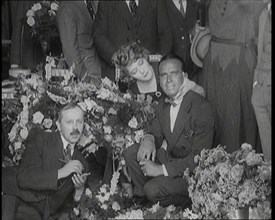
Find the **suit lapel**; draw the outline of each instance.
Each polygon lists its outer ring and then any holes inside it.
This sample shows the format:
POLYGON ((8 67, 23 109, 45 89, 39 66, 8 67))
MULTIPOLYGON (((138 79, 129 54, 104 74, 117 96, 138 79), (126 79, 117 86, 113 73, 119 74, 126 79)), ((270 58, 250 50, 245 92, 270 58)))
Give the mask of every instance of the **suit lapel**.
POLYGON ((164 102, 163 103, 162 102, 163 106, 162 108, 161 106, 162 111, 160 111, 160 120, 161 126, 163 130, 163 132, 168 142, 169 142, 170 139, 172 134, 171 135, 170 122, 170 105, 164 102))
POLYGON ((125 22, 129 24, 132 23, 133 23, 133 19, 127 4, 125 1, 117 1, 116 5, 115 3, 114 5, 114 9, 113 7, 115 14, 116 12, 117 16, 121 17, 125 22))
POLYGON ((149 5, 151 8, 150 4, 147 3, 149 2, 145 2, 149 0, 147 0, 143 1, 145 0, 139 0, 139 5, 138 5, 136 18, 137 20, 137 24, 141 24, 140 23, 145 13, 146 15, 148 10, 149 10, 149 5))
POLYGON ((185 20, 180 12, 175 5, 173 1, 174 0, 167 0, 167 5, 168 11, 169 11, 173 12, 171 14, 177 23, 178 22, 180 24, 185 23, 185 20), (173 16, 174 15, 176 16, 173 16))
POLYGON ((189 113, 191 107, 191 103, 188 97, 188 93, 186 93, 182 100, 180 108, 176 119, 172 135, 171 136, 171 140, 170 144, 171 146, 175 146, 178 140, 178 139, 182 134, 187 126, 187 123, 189 123, 190 116, 189 113))
POLYGON ((57 168, 55 167, 60 167, 60 163, 63 167, 64 163, 60 161, 60 159, 63 160, 64 158, 63 147, 63 143, 61 139, 60 133, 58 132, 56 132, 52 140, 52 151, 51 149, 52 154, 51 154, 53 158, 52 163, 52 167, 57 168))
POLYGON ((186 21, 188 28, 188 29, 192 27, 189 26, 193 26, 193 23, 195 23, 197 19, 197 13, 198 9, 197 11, 198 3, 196 1, 192 0, 187 0, 186 15, 186 21))

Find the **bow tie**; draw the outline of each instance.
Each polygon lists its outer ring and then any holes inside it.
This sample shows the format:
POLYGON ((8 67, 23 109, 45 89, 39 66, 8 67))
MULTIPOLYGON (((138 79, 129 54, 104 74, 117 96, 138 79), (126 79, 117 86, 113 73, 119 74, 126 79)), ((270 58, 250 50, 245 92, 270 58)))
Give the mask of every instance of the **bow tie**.
POLYGON ((174 100, 167 98, 166 97, 164 101, 169 104, 170 104, 175 107, 177 104, 174 100))

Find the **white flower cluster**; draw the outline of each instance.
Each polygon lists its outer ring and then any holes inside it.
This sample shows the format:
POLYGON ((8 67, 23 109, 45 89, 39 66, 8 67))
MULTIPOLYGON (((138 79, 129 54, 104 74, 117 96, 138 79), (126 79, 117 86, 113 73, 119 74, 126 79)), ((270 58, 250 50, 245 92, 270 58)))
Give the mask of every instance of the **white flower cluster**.
MULTIPOLYGON (((34 26, 36 22, 35 20, 36 12, 42 9, 42 7, 41 3, 35 3, 32 7, 32 8, 28 10, 26 14, 27 18, 27 23, 30 27, 34 26)), ((43 6, 46 5, 50 5, 50 9, 47 12, 51 17, 56 16, 56 11, 58 10, 59 6, 60 5, 56 2, 43 1, 43 6)))

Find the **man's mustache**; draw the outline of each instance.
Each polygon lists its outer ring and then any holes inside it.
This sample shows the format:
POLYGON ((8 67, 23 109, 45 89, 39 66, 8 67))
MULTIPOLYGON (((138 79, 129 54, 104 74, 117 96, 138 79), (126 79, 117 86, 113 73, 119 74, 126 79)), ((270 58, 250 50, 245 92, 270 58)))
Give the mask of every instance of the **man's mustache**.
POLYGON ((73 130, 70 135, 79 135, 80 133, 81 132, 77 129, 75 130, 73 130))

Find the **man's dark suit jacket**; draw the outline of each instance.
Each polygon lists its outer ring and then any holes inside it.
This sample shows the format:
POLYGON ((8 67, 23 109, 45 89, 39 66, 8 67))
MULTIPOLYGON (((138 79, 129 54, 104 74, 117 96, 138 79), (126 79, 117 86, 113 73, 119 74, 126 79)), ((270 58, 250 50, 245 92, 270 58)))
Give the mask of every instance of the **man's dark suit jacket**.
POLYGON ((11 45, 10 64, 17 64, 24 68, 35 69, 38 64, 43 61, 43 55, 42 50, 40 44, 38 40, 31 37, 31 30, 29 26, 26 22, 27 21, 26 12, 38 1, 10 1, 11 3, 12 28, 11 45))
POLYGON ((137 10, 136 21, 131 14, 126 1, 117 1, 111 0, 109 1, 100 1, 99 4, 94 26, 94 36, 96 49, 99 55, 105 63, 106 66, 102 73, 114 81, 114 67, 111 62, 112 55, 123 45, 136 41, 140 42, 142 46, 149 50, 150 54, 154 54, 158 53, 163 55, 172 51, 172 38, 171 29, 168 23, 167 13, 165 9, 163 0, 139 0, 139 4, 137 10))
MULTIPOLYGON (((84 1, 80 0, 81 1, 64 1, 60 3, 60 6, 57 12, 57 20, 60 37, 62 44, 62 48, 66 62, 70 68, 74 62, 81 61, 74 71, 80 80, 84 75, 86 70, 90 76, 101 76, 101 65, 98 57, 97 57, 92 34, 92 30, 94 22, 91 17, 84 1)), ((96 10, 97 4, 93 3, 96 10)))
POLYGON ((187 5, 185 14, 184 18, 175 5, 173 0, 165 0, 166 7, 170 26, 171 26, 173 35, 173 53, 181 57, 185 63, 187 73, 189 74, 189 77, 192 81, 192 75, 197 69, 195 65, 191 59, 190 52, 191 43, 189 35, 191 31, 195 26, 196 22, 198 18, 199 4, 196 0, 187 0, 187 5))
POLYGON ((185 169, 189 168, 191 172, 195 167, 194 156, 199 154, 203 148, 211 148, 213 139, 214 129, 214 120, 212 108, 209 102, 205 98, 193 91, 189 91, 184 95, 175 123, 173 133, 170 130, 170 104, 167 103, 162 99, 159 103, 157 110, 156 118, 153 123, 150 133, 155 136, 155 142, 157 150, 157 159, 165 166, 169 176, 174 177, 178 177, 183 176, 185 169), (166 151, 162 148, 160 148, 164 138, 166 139, 168 147, 166 151))
MULTIPOLYGON (((18 196, 21 199, 26 202, 34 203, 36 202, 47 201, 46 204, 49 204, 49 210, 45 210, 52 215, 63 203, 68 197, 73 195, 74 190, 74 186, 71 179, 71 175, 66 178, 57 181, 58 173, 58 169, 64 166, 64 163, 60 161, 60 158, 64 160, 63 145, 60 134, 59 132, 52 132, 38 131, 29 135, 26 144, 26 148, 19 166, 18 173, 16 168, 14 167, 3 171, 2 178, 3 176, 2 184, 2 192, 18 196)), ((84 168, 84 172, 88 172, 88 164, 85 159, 78 150, 76 146, 72 158, 81 162, 84 168)))

